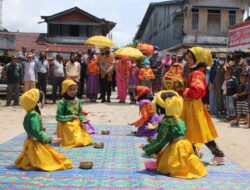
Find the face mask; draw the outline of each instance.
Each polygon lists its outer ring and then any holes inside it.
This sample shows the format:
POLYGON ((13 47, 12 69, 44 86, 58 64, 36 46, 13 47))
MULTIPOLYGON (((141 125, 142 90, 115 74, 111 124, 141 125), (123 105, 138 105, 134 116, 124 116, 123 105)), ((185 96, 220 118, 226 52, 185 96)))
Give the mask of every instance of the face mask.
POLYGON ((150 65, 147 65, 144 67, 149 68, 150 68, 150 65))
POLYGON ((158 55, 159 52, 157 50, 153 52, 155 53, 153 54, 158 55))
POLYGON ((132 67, 136 67, 136 64, 132 64, 132 67))
POLYGON ((219 61, 220 66, 221 65, 224 65, 224 61, 219 61))

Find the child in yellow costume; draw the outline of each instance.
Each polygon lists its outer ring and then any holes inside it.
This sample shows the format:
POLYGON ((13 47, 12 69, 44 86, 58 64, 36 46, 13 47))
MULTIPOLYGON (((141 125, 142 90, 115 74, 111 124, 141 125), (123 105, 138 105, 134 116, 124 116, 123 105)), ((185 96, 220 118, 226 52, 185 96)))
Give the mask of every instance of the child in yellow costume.
POLYGON ((58 137, 62 139, 60 142, 60 146, 65 147, 79 147, 83 146, 92 145, 92 140, 89 134, 85 128, 80 124, 83 122, 87 122, 87 121, 86 117, 82 114, 82 105, 80 101, 76 96, 77 92, 77 84, 72 80, 65 80, 62 84, 62 94, 63 98, 62 99, 58 104, 56 116, 56 120, 58 121, 57 128, 57 133, 58 137))
POLYGON ((209 114, 202 102, 202 98, 206 95, 206 81, 205 70, 207 66, 212 66, 213 64, 212 56, 210 51, 201 47, 194 47, 188 50, 188 55, 187 62, 190 72, 188 76, 187 85, 183 88, 184 108, 181 117, 184 121, 187 127, 187 131, 186 138, 193 144, 201 143, 206 145, 210 150, 214 156, 213 160, 211 161, 210 165, 219 165, 224 164, 224 154, 219 148, 215 142, 214 139, 218 136, 215 127, 209 114))
POLYGON ((141 147, 145 152, 149 156, 153 154, 158 154, 157 157, 156 170, 160 173, 168 175, 174 177, 190 179, 203 177, 207 174, 207 170, 204 165, 200 160, 195 154, 192 145, 185 137, 186 130, 185 123, 178 117, 181 115, 183 107, 183 100, 176 91, 169 90, 165 91, 160 91, 154 101, 155 108, 159 115, 165 115, 159 125, 157 139, 150 140, 150 144, 145 145, 141 145, 141 147))
POLYGON ((41 96, 38 89, 31 89, 23 94, 20 99, 20 103, 21 105, 27 113, 24 119, 23 125, 25 130, 27 134, 27 138, 24 143, 24 149, 20 156, 16 159, 15 163, 17 167, 26 170, 38 170, 49 171, 64 170, 72 168, 72 161, 65 157, 61 154, 48 145, 49 144, 55 141, 60 140, 49 136, 44 130, 41 119, 40 112, 39 108, 37 104, 41 96))

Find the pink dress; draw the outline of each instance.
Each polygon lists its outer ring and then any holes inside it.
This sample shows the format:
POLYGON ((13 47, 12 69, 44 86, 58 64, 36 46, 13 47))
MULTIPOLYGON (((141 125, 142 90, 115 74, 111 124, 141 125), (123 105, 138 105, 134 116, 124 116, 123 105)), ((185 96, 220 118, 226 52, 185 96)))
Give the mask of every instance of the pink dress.
POLYGON ((118 97, 120 101, 124 101, 126 100, 127 92, 127 88, 128 72, 128 66, 126 62, 125 63, 123 62, 118 62, 116 66, 116 79, 118 91, 118 97))

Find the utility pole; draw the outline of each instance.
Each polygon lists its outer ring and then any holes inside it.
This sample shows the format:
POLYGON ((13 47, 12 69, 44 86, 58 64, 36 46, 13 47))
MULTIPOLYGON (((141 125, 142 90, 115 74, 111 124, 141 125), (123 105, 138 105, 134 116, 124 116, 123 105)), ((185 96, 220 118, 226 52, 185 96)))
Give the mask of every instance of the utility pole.
POLYGON ((3 17, 2 8, 2 4, 3 0, 0 0, 0 31, 3 31, 4 27, 3 26, 3 17))

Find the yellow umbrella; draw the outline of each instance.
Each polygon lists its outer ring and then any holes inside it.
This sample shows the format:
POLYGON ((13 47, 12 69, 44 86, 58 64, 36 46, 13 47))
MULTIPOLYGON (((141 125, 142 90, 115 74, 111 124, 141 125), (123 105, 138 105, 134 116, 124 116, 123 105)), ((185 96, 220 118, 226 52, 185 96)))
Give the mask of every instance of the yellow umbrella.
POLYGON ((92 37, 91 37, 85 41, 85 44, 88 45, 92 45, 104 47, 113 47, 115 46, 114 42, 109 39, 109 38, 102 36, 94 36, 92 37))
POLYGON ((123 47, 125 48, 121 48, 115 51, 114 54, 117 56, 126 56, 130 58, 139 59, 144 57, 144 56, 141 52, 141 51, 135 48, 129 47, 123 47))

